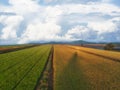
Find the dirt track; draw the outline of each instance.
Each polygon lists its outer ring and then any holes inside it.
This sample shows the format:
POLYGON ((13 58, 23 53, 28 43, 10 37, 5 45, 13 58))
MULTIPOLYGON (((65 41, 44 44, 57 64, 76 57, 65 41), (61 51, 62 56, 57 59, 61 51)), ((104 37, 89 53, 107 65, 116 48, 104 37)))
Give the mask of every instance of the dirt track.
POLYGON ((47 81, 45 82, 43 82, 48 86, 44 87, 48 89, 46 90, 53 90, 53 71, 54 73, 53 69, 54 71, 53 66, 53 59, 54 47, 52 46, 51 50, 46 63, 41 75, 40 76, 38 80, 34 89, 35 90, 41 90, 41 88, 43 85, 41 84, 44 84, 40 81, 44 81, 46 79, 44 77, 46 73, 48 74, 47 79, 47 81))

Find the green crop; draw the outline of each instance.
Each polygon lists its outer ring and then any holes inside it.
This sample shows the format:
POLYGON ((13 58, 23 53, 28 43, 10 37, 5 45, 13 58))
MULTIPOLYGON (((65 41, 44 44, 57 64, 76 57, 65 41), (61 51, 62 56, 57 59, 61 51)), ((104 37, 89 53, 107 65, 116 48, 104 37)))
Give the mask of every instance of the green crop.
POLYGON ((39 46, 23 50, 13 52, 5 54, 1 54, 0 57, 0 87, 1 90, 13 90, 11 89, 20 90, 33 90, 42 71, 47 60, 49 53, 51 49, 51 46, 49 45, 42 45, 44 46, 39 46))

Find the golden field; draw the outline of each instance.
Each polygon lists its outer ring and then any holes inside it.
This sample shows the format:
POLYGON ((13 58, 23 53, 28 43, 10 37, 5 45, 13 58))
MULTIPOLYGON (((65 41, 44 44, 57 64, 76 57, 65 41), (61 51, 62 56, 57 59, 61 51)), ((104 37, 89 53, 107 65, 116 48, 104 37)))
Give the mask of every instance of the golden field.
POLYGON ((120 53, 118 52, 107 51, 94 49, 81 47, 76 46, 64 45, 55 45, 54 48, 54 89, 57 90, 119 90, 120 88, 120 63, 109 59, 91 54, 82 51, 82 50, 91 52, 97 54, 102 55, 113 58, 118 59, 120 58, 120 53))

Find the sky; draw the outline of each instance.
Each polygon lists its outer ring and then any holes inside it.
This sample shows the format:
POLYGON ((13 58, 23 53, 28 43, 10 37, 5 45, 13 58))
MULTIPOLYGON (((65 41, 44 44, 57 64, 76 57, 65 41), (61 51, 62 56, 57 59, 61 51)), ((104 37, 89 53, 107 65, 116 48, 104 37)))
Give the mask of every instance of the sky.
POLYGON ((21 44, 35 42, 41 42, 60 41, 65 41, 82 40, 94 42, 120 42, 120 1, 118 0, 0 0, 0 45, 7 44, 21 44))

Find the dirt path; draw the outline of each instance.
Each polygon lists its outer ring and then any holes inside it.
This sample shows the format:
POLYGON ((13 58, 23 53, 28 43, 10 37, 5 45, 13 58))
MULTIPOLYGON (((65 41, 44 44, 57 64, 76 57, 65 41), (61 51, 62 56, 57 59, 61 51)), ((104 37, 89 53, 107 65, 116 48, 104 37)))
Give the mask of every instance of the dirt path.
POLYGON ((53 90, 53 74, 54 70, 53 67, 53 59, 54 47, 52 46, 51 50, 46 63, 41 75, 40 76, 38 80, 34 90, 44 90, 42 89, 49 90, 53 90))

